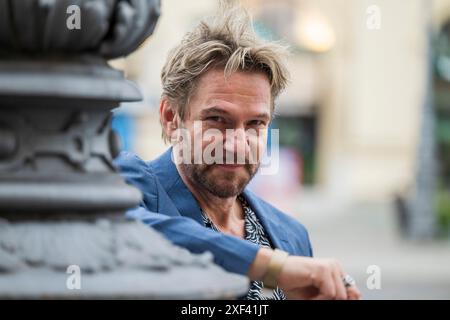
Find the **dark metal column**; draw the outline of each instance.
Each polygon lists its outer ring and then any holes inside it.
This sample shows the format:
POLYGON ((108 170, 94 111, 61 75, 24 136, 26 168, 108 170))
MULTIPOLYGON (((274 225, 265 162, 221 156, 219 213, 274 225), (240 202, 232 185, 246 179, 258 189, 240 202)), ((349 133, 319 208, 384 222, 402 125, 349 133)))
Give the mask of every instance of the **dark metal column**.
POLYGON ((132 52, 152 33, 159 15, 160 4, 158 0, 0 0, 0 298, 7 298, 212 298, 228 298, 242 295, 247 291, 248 281, 245 277, 228 273, 213 264, 211 254, 193 255, 183 249, 174 246, 155 231, 141 223, 124 220, 124 210, 139 204, 141 193, 125 183, 111 163, 119 150, 117 138, 111 129, 111 110, 124 101, 138 101, 142 96, 135 85, 125 79, 123 73, 110 67, 106 61, 132 52), (72 11, 67 9, 76 4, 81 18, 80 29, 69 29, 66 22, 72 11), (80 286, 74 288, 70 286, 71 276, 79 276, 80 286), (72 270, 79 270, 79 274, 71 274, 72 270))

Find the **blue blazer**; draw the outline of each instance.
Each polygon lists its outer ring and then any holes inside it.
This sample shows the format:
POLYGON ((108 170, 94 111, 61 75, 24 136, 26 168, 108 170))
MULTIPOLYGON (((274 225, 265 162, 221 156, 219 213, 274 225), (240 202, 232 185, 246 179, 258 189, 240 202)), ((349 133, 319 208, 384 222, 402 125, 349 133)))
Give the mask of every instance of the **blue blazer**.
MULTIPOLYGON (((159 231, 172 242, 195 253, 210 251, 214 257, 214 261, 228 271, 243 274, 247 274, 248 269, 255 257, 259 246, 246 240, 217 232, 207 228, 203 225, 200 208, 196 200, 182 180, 172 159, 172 147, 158 158, 147 163, 130 152, 122 152, 114 162, 128 183, 140 189, 143 194, 143 199, 140 206, 127 212, 127 217, 139 220, 159 231)), ((312 256, 312 249, 307 231, 302 224, 272 206, 254 194, 246 188, 243 192, 245 198, 260 220, 274 247, 288 252, 292 255, 312 256)))

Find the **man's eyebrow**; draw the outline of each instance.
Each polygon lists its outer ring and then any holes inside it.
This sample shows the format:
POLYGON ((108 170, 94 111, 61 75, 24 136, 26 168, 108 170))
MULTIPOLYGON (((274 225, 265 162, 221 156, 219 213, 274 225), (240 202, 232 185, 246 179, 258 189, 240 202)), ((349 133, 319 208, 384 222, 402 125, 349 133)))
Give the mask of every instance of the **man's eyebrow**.
POLYGON ((210 114, 217 114, 228 115, 229 113, 225 110, 221 108, 217 107, 210 107, 212 108, 204 109, 199 113, 203 116, 206 116, 210 114))
MULTIPOLYGON (((200 112, 201 116, 207 116, 211 114, 228 115, 230 114, 226 111, 226 110, 219 107, 210 107, 212 108, 205 109, 200 112)), ((271 119, 271 118, 270 114, 266 112, 261 112, 251 117, 257 119, 262 119, 267 120, 271 119)))
POLYGON ((254 118, 263 119, 267 119, 265 120, 271 119, 271 118, 270 114, 266 112, 261 112, 263 113, 260 113, 254 116, 254 118))

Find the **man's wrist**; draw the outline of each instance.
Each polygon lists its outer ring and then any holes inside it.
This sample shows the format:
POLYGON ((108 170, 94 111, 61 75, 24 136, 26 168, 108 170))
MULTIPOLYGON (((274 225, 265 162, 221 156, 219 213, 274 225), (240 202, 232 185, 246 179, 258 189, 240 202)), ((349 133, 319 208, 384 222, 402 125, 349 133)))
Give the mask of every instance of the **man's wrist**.
POLYGON ((271 258, 274 251, 272 249, 268 248, 260 248, 257 253, 253 262, 251 265, 247 274, 251 281, 258 281, 262 280, 268 269, 271 258))
POLYGON ((289 255, 287 252, 277 249, 275 249, 270 260, 267 270, 262 280, 264 284, 264 287, 269 288, 275 289, 277 286, 279 277, 283 267, 289 255))

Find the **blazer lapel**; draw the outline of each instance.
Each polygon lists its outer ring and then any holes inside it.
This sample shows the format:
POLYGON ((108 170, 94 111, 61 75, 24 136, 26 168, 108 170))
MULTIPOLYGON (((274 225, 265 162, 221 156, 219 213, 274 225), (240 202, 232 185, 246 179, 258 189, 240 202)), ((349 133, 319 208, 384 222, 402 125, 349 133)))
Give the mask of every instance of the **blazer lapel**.
POLYGON ((150 163, 151 166, 155 174, 169 197, 181 215, 191 218, 203 225, 200 208, 197 201, 195 199, 180 177, 172 156, 172 146, 160 157, 150 163))
POLYGON ((285 232, 282 228, 278 215, 260 201, 256 195, 246 188, 243 193, 245 198, 249 204, 258 217, 270 239, 275 248, 278 248, 292 253, 294 249, 288 240, 285 232))

